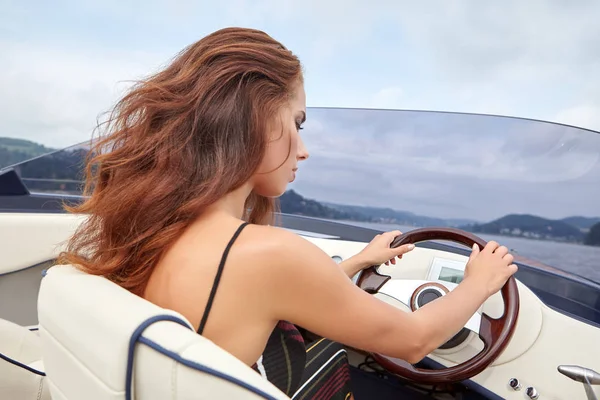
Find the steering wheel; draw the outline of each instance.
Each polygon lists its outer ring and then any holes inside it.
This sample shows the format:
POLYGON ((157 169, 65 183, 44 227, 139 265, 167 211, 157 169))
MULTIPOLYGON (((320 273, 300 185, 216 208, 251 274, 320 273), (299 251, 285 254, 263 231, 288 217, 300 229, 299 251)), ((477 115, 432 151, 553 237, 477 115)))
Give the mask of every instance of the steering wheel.
MULTIPOLYGON (((403 360, 376 353, 371 354, 380 365, 389 371, 399 376, 418 383, 430 384, 459 382, 470 378, 481 372, 497 358, 509 343, 515 329, 519 311, 519 296, 516 281, 512 275, 501 289, 504 307, 504 312, 502 317, 495 319, 485 314, 476 314, 471 318, 470 323, 465 326, 477 333, 484 343, 483 350, 468 360, 460 364, 448 368, 433 370, 418 368, 403 360), (478 321, 478 328, 473 326, 473 320, 478 321)), ((399 236, 392 242, 391 247, 394 248, 406 244, 432 240, 446 240, 472 247, 475 242, 482 251, 487 242, 476 236, 464 231, 452 228, 423 228, 410 231, 399 236)), ((375 265, 363 270, 357 281, 357 285, 362 289, 373 294, 378 293, 392 277, 378 273, 375 265)), ((443 289, 445 295, 448 291, 445 287, 434 282, 424 283, 415 288, 408 302, 412 312, 418 308, 414 300, 418 293, 426 287, 436 286, 443 289)))

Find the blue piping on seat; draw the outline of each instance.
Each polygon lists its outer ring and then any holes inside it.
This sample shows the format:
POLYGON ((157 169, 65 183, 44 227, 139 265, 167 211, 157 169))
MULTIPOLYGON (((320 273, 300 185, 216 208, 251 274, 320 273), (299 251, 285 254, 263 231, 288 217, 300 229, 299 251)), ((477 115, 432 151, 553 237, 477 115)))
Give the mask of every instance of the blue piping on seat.
POLYGON ((38 375, 42 376, 46 376, 46 373, 35 369, 24 364, 18 361, 12 359, 5 355, 1 353, 0 354, 0 359, 2 359, 8 362, 9 363, 21 368, 38 375))
POLYGON ((158 315, 149 318, 141 323, 132 334, 129 344, 127 366, 126 370, 125 395, 126 400, 131 400, 132 392, 133 378, 132 380, 135 346, 137 342, 143 343, 158 352, 168 357, 181 364, 198 371, 220 378, 244 388, 268 400, 278 400, 267 393, 244 382, 234 377, 193 361, 184 358, 178 354, 163 347, 153 341, 141 336, 144 330, 154 323, 162 321, 169 321, 177 323, 191 330, 190 326, 182 319, 172 315, 158 315))

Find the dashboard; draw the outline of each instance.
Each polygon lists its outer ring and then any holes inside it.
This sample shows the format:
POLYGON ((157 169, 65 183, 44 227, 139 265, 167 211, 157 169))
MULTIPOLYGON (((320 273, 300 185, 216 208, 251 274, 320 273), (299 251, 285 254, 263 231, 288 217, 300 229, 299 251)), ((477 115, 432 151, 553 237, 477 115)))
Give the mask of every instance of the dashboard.
MULTIPOLYGON (((600 359, 592 349, 600 338, 600 329, 559 313, 545 305, 528 287, 517 281, 520 299, 519 314, 514 334, 509 344, 496 360, 484 371, 469 380, 506 399, 527 399, 532 392, 542 399, 586 398, 581 384, 558 372, 558 366, 572 364, 600 371, 600 359)), ((395 264, 378 266, 378 273, 392 277, 373 295, 383 301, 408 312, 414 311, 425 304, 453 290, 463 279, 468 256, 429 248, 417 247, 395 264)), ((426 357, 443 366, 450 367, 471 359, 483 350, 483 343, 478 334, 482 312, 496 319, 504 314, 502 295, 498 292, 489 298, 454 337, 426 357)), ((338 263, 360 252, 368 243, 304 236, 318 246, 338 263)), ((358 275, 352 278, 355 283, 358 279, 358 275)))

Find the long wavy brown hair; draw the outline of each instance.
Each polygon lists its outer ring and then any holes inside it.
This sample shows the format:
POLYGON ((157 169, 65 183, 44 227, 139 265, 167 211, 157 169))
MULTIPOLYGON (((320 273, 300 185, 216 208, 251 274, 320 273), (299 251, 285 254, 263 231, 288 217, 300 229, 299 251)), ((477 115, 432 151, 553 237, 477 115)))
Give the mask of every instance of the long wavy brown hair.
MULTIPOLYGON (((70 240, 57 261, 61 264, 73 264, 87 273, 104 276, 133 292, 141 295, 159 258, 182 234, 206 207, 247 182, 256 172, 266 151, 268 126, 278 111, 290 98, 294 85, 303 78, 301 64, 295 55, 263 31, 239 28, 228 28, 214 32, 183 50, 164 70, 137 83, 116 105, 103 124, 106 133, 94 140, 87 163, 84 195, 90 197, 80 205, 66 208, 69 212, 88 216, 70 240)), ((275 201, 252 193, 247 202, 245 219, 252 223, 270 224, 276 207, 275 201)))

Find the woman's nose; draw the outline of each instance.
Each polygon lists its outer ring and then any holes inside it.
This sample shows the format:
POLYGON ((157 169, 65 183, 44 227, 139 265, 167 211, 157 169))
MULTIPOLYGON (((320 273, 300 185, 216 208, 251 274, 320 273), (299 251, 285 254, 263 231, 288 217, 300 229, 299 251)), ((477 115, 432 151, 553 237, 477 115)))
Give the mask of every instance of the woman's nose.
POLYGON ((309 156, 309 154, 301 138, 299 138, 298 145, 298 149, 297 156, 298 160, 302 160, 300 161, 306 160, 309 156))

